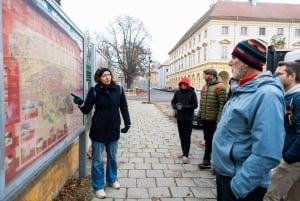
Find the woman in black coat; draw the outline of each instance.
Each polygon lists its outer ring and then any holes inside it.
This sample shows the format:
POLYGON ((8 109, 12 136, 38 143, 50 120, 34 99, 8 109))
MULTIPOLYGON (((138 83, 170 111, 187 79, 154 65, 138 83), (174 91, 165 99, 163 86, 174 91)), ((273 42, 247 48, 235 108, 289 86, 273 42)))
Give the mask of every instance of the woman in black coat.
POLYGON ((95 87, 91 87, 84 102, 80 97, 73 95, 74 99, 74 103, 78 104, 79 108, 83 114, 88 114, 95 106, 95 111, 93 115, 89 136, 92 141, 92 167, 91 171, 92 183, 95 193, 98 198, 103 198, 107 196, 104 190, 105 182, 105 178, 108 185, 115 189, 119 189, 120 185, 117 179, 117 155, 118 141, 120 137, 120 123, 121 125, 120 110, 123 118, 125 127, 121 129, 121 133, 126 133, 130 127, 131 124, 126 97, 123 90, 114 80, 113 75, 109 68, 102 68, 96 70, 94 77, 95 82, 97 83, 95 87), (104 163, 102 154, 105 147, 107 155, 106 175, 104 171, 104 163))
POLYGON ((171 101, 172 108, 176 111, 177 115, 176 117, 177 119, 178 130, 181 144, 182 151, 182 155, 179 157, 182 157, 183 161, 184 164, 188 163, 188 157, 190 149, 191 140, 192 126, 192 122, 194 111, 198 106, 198 102, 196 94, 193 87, 190 86, 190 80, 185 77, 180 80, 179 85, 179 90, 175 92, 173 99, 171 101))

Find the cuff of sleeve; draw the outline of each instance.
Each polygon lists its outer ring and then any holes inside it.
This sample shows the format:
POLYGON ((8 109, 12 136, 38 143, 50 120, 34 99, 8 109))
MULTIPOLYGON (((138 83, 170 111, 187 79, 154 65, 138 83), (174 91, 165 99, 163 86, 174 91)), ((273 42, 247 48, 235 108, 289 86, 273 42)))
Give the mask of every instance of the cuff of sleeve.
POLYGON ((236 199, 239 199, 240 198, 237 191, 234 187, 233 180, 231 180, 230 185, 231 190, 236 199))
POLYGON ((77 106, 80 108, 82 108, 84 106, 84 102, 83 104, 77 106))

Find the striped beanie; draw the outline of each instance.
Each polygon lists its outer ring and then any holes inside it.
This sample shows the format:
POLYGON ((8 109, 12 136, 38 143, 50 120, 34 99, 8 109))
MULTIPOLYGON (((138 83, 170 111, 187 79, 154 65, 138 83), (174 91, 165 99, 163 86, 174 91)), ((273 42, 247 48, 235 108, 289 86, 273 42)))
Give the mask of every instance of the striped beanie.
POLYGON ((264 65, 266 61, 266 48, 264 44, 255 39, 249 39, 240 42, 237 44, 232 53, 232 56, 234 56, 238 58, 243 62, 249 66, 249 67, 254 68, 260 71, 262 71, 264 65))

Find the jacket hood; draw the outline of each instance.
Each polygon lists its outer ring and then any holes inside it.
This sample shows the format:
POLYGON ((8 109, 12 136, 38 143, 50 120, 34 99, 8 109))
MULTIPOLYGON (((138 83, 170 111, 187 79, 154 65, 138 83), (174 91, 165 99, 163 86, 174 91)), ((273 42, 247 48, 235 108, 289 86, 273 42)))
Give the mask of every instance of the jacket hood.
POLYGON ((300 92, 300 84, 298 84, 296 85, 286 92, 286 95, 289 95, 295 93, 300 92))
POLYGON ((180 83, 181 85, 182 83, 187 85, 189 89, 190 85, 190 81, 187 77, 183 77, 185 78, 182 78, 178 84, 180 87, 180 83))
POLYGON ((272 85, 280 89, 284 95, 284 90, 279 78, 279 77, 274 78, 273 76, 272 78, 272 74, 270 71, 266 71, 261 73, 250 81, 248 82, 247 82, 241 86, 237 87, 236 91, 235 91, 236 93, 243 92, 252 92, 258 90, 258 88, 268 84, 272 85))

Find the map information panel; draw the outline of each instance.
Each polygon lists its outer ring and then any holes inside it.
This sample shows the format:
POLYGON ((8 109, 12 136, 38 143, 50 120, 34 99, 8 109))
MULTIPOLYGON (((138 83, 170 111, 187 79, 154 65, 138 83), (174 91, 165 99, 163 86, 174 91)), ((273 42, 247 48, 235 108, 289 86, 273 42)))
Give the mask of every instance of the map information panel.
MULTIPOLYGON (((3 26, 3 40, 5 104, 5 183, 9 182, 15 177, 41 157, 48 151, 67 136, 78 127, 82 126, 82 116, 80 112, 73 103, 70 93, 82 94, 83 74, 83 41, 78 40, 79 37, 73 32, 63 28, 58 20, 45 15, 45 11, 29 1, 23 0, 2 0, 3 26)), ((49 5, 46 9, 51 11, 49 5)))

